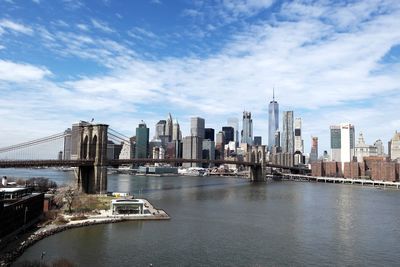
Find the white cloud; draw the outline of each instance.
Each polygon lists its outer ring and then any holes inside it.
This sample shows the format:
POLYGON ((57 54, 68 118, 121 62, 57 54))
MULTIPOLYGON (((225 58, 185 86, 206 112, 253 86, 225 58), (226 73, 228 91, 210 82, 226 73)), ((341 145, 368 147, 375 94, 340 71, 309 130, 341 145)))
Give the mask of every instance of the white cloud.
POLYGON ((85 6, 83 2, 79 0, 63 0, 64 6, 65 4, 66 9, 70 10, 74 10, 79 9, 85 6))
POLYGON ((7 19, 3 19, 1 20, 0 21, 0 35, 6 30, 8 30, 14 32, 22 33, 24 34, 31 35, 33 34, 33 30, 29 27, 25 25, 18 23, 7 19))
POLYGON ((133 38, 141 40, 148 39, 154 39, 158 37, 152 32, 140 27, 135 27, 128 31, 128 35, 132 37, 133 38))
POLYGON ((89 30, 89 26, 85 24, 79 24, 75 25, 78 26, 76 27, 83 31, 88 31, 89 30))
POLYGON ((259 12, 259 11, 270 7, 274 2, 274 0, 226 0, 222 1, 222 3, 226 10, 228 10, 231 12, 236 16, 243 15, 250 15, 259 12))
POLYGON ((239 20, 247 18, 257 14, 264 10, 268 9, 274 4, 275 0, 233 0, 213 1, 202 0, 195 2, 195 7, 183 10, 182 15, 185 16, 190 16, 194 18, 197 22, 201 23, 205 23, 209 24, 210 22, 221 26, 235 22, 239 20))
MULTIPOLYGON (((275 14, 277 18, 261 21, 235 34, 222 50, 204 57, 195 56, 146 60, 138 56, 136 51, 125 46, 123 42, 81 34, 63 32, 49 33, 46 44, 53 51, 69 57, 92 60, 111 69, 107 74, 76 79, 60 84, 53 84, 52 91, 46 91, 46 108, 60 112, 60 116, 72 109, 79 115, 68 114, 68 119, 78 120, 80 116, 102 120, 113 125, 119 125, 128 120, 131 124, 125 128, 135 125, 133 118, 144 119, 149 123, 165 117, 164 110, 173 112, 184 125, 189 113, 205 117, 207 125, 219 129, 230 116, 240 117, 243 109, 252 111, 256 135, 262 135, 265 143, 267 139, 267 108, 274 85, 281 110, 295 109, 295 116, 303 117, 303 129, 306 151, 309 151, 309 140, 311 135, 320 136, 320 149, 327 149, 329 142, 329 125, 347 121, 355 124, 357 129, 362 129, 368 141, 380 138, 384 140, 390 137, 398 125, 397 108, 400 97, 400 67, 380 62, 391 47, 400 44, 400 18, 399 3, 391 2, 391 9, 387 10, 388 1, 372 2, 347 5, 334 5, 330 9, 318 2, 312 5, 305 5, 303 1, 295 1, 284 5, 275 14), (124 110, 137 111, 136 115, 123 113, 124 110)), ((239 16, 267 8, 273 2, 251 1, 225 1, 223 10, 239 16)), ((143 28, 135 28, 130 32, 141 38, 151 38, 157 35, 143 28)), ((35 104, 40 107, 43 100, 37 98, 35 104)))
POLYGON ((108 24, 104 22, 97 19, 91 19, 91 20, 93 27, 94 27, 102 31, 107 33, 111 33, 115 31, 114 30, 108 26, 108 24))
POLYGON ((51 75, 51 72, 45 68, 41 67, 38 67, 28 64, 15 63, 10 61, 0 60, 0 81, 21 83, 39 80, 43 79, 46 76, 51 75))

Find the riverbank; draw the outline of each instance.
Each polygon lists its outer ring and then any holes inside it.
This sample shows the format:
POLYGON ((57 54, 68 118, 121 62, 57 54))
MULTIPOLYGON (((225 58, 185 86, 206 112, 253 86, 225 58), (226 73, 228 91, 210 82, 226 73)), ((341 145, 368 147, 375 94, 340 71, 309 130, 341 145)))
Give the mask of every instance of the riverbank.
POLYGON ((400 189, 400 182, 394 182, 377 180, 361 179, 346 178, 328 177, 323 177, 309 176, 293 174, 282 174, 282 180, 289 181, 311 182, 339 184, 356 185, 385 188, 400 189))
POLYGON ((48 224, 19 237, 19 242, 11 242, 7 245, 7 249, 4 249, 5 253, 0 256, 0 266, 3 267, 9 266, 19 258, 24 252, 27 249, 39 241, 45 238, 70 229, 89 226, 130 221, 157 220, 170 220, 170 217, 164 210, 155 208, 148 200, 144 199, 144 200, 151 214, 114 215, 113 215, 108 211, 103 210, 98 213, 100 214, 84 216, 82 220, 74 220, 75 215, 64 215, 63 217, 67 223, 58 225, 57 220, 53 220, 50 224, 48 224))

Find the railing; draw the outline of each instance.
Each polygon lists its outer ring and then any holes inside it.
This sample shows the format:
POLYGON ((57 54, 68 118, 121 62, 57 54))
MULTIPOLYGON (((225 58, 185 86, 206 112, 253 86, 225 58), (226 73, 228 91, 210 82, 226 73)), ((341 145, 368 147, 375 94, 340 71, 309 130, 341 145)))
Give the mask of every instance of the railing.
POLYGON ((95 163, 94 162, 93 160, 0 160, 0 168, 19 168, 40 167, 62 167, 67 166, 71 167, 86 166, 91 166, 95 163))

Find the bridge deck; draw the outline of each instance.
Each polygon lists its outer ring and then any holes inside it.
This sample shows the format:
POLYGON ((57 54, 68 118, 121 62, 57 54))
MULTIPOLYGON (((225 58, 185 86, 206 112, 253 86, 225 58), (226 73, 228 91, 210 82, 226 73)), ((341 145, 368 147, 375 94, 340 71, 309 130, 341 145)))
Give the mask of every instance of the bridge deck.
MULTIPOLYGON (((184 159, 131 159, 123 160, 119 159, 117 160, 109 160, 103 165, 108 166, 116 166, 134 164, 152 164, 156 163, 175 164, 189 163, 212 164, 220 165, 223 164, 228 164, 240 166, 261 167, 285 169, 293 171, 305 170, 305 168, 284 166, 280 165, 265 163, 264 164, 251 162, 242 161, 222 160, 206 160, 184 159)), ((94 160, 0 160, 0 168, 18 168, 41 167, 68 167, 91 166, 95 164, 94 160)))

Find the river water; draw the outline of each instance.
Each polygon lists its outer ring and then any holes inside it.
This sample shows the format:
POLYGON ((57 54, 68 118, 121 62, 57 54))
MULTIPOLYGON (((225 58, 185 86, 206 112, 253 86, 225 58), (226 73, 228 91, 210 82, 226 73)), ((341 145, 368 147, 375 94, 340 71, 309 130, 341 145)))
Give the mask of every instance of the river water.
MULTIPOLYGON (((350 185, 297 182, 277 182, 253 184, 244 179, 215 177, 152 177, 121 175, 109 175, 108 191, 131 192, 136 196, 148 198, 155 206, 163 209, 173 218, 169 221, 128 222, 94 226, 69 230, 42 240, 25 252, 19 260, 40 259, 41 252, 46 251, 45 261, 62 257, 69 259, 81 266, 149 266, 150 262, 154 266, 322 266, 326 265, 343 266, 400 266, 400 191, 350 185)), ((48 170, 27 170, 17 175, 26 177, 33 176, 46 176, 60 183, 71 181, 73 173, 48 170)), ((9 174, 15 170, 1 170, 0 175, 9 174)))

